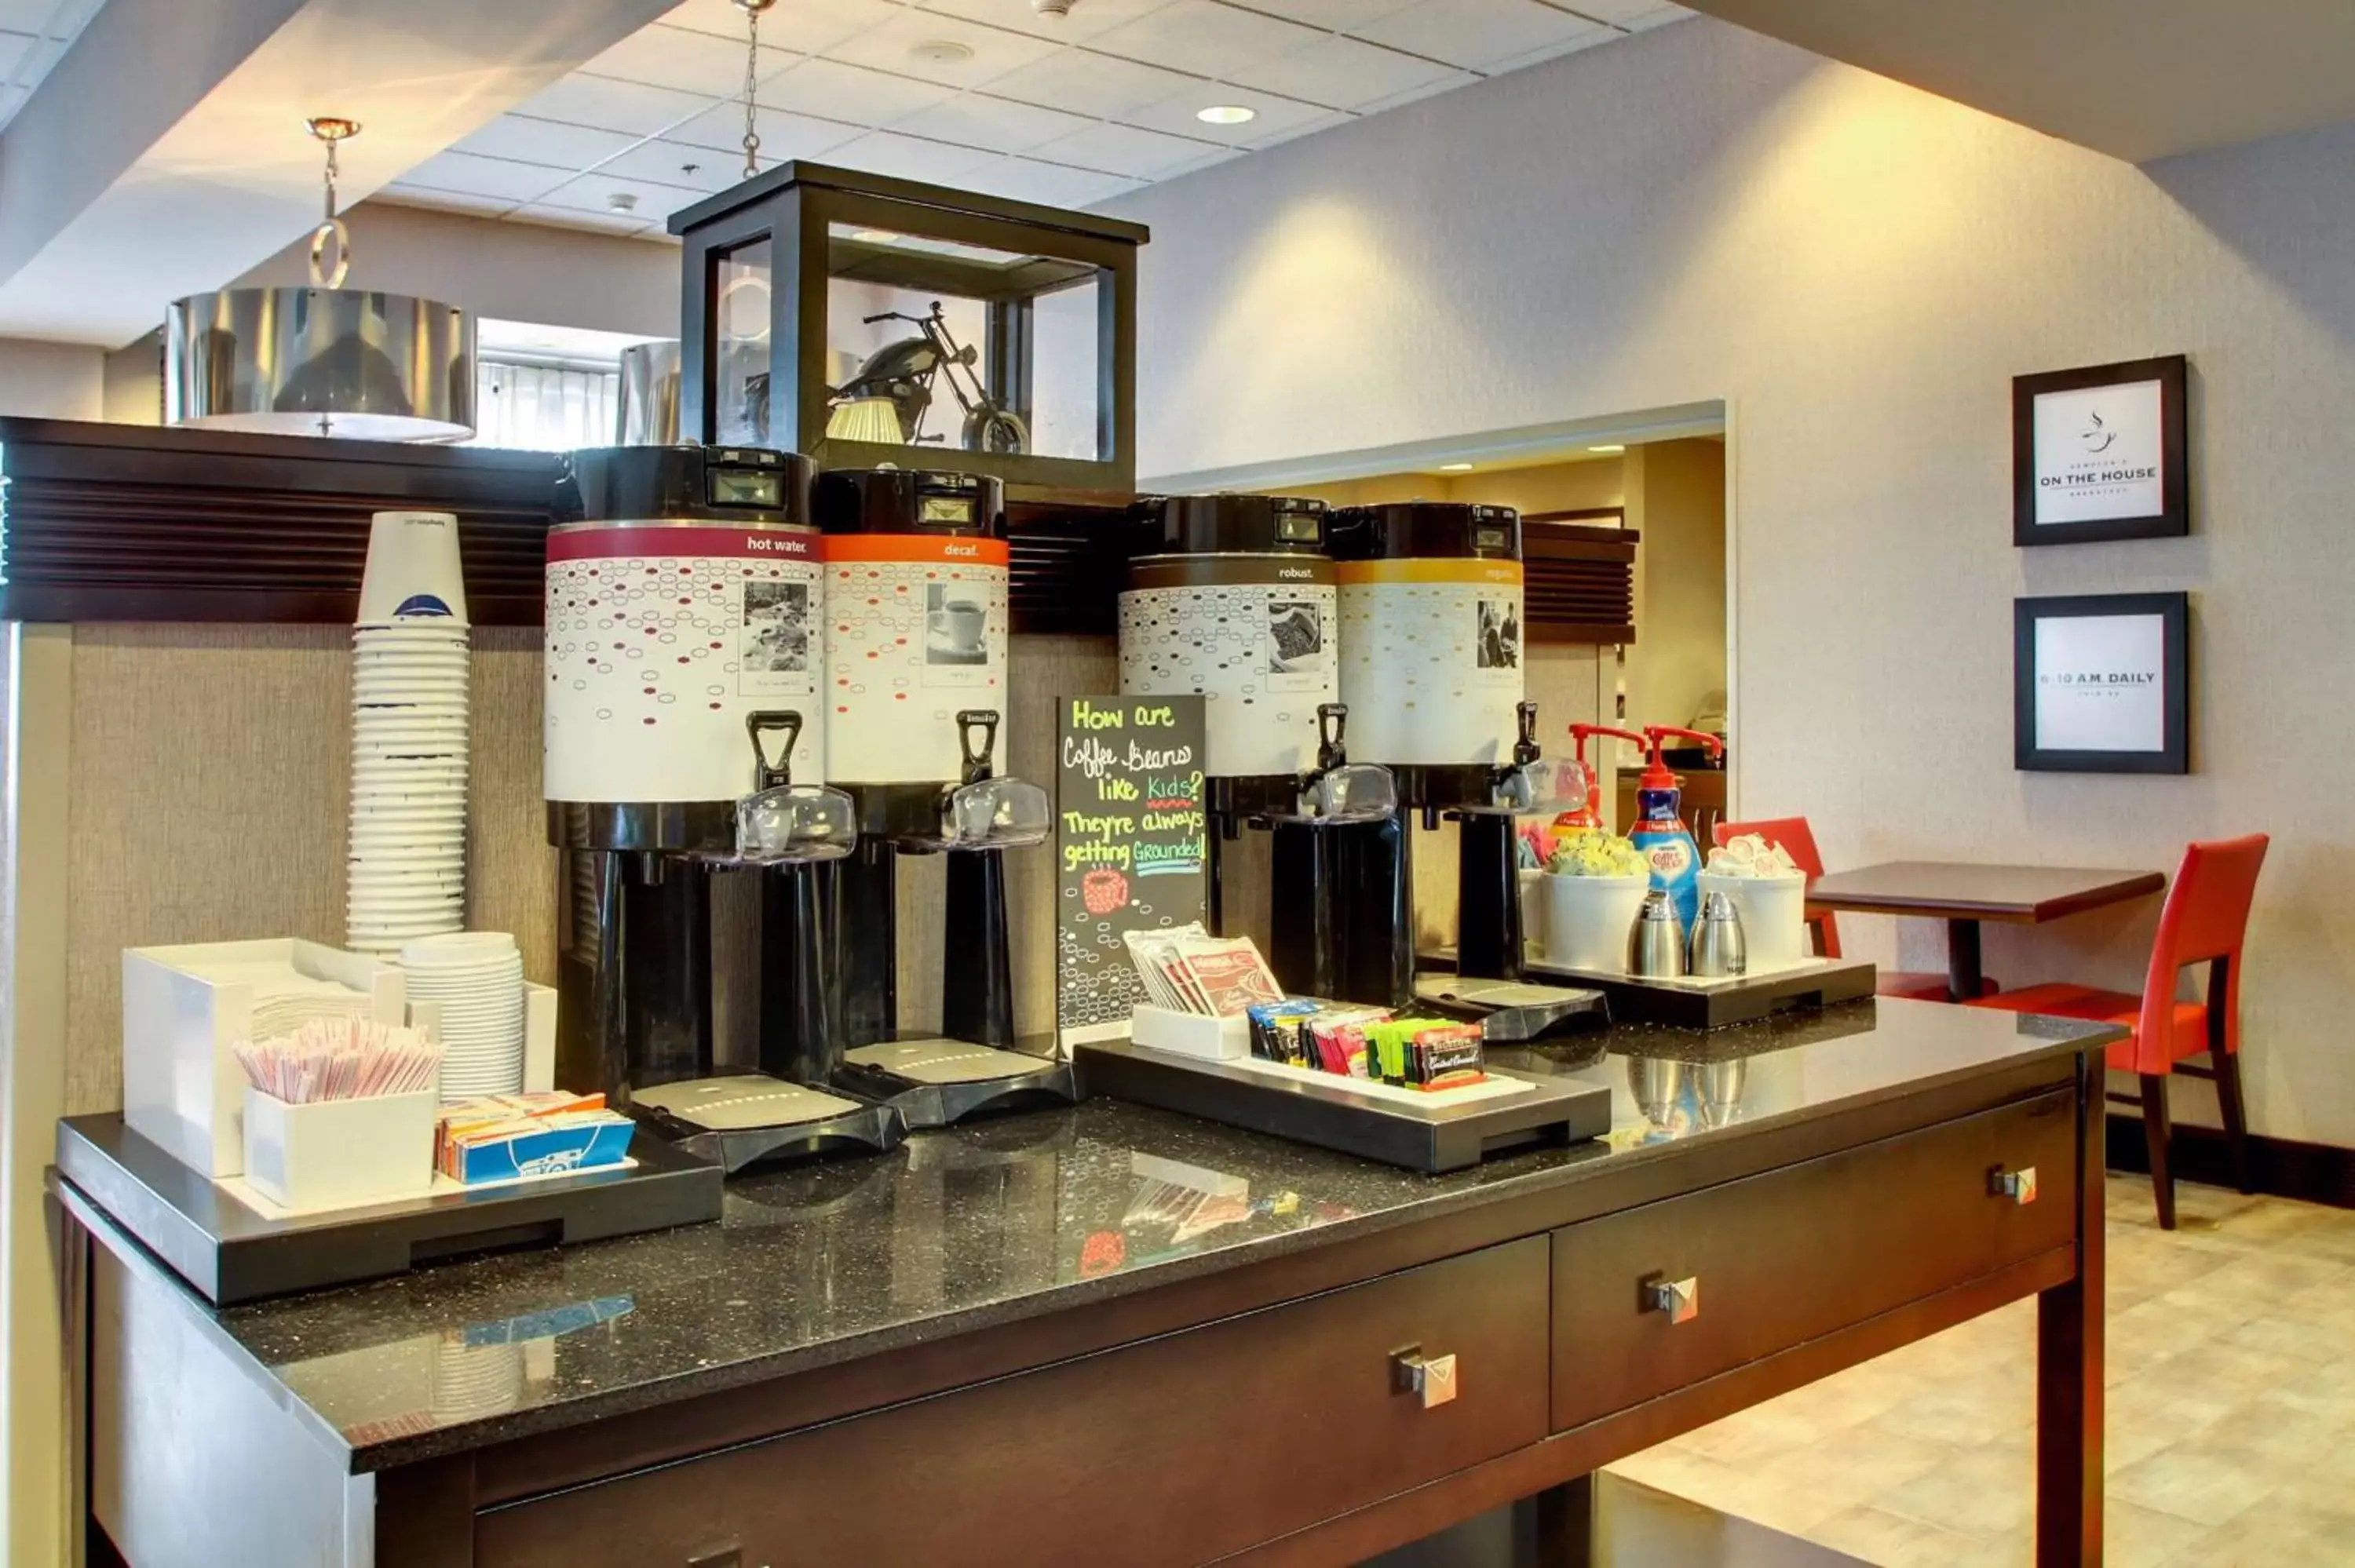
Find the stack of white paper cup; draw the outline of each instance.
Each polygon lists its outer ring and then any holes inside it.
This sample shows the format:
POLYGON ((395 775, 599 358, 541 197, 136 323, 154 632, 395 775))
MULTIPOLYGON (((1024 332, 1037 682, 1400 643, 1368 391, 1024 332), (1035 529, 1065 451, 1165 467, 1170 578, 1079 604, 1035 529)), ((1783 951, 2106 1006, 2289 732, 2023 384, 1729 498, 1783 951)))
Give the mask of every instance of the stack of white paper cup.
POLYGON ((389 957, 412 939, 464 927, 470 652, 456 519, 446 513, 376 514, 355 632, 355 737, 347 901, 348 945, 353 950, 389 957))

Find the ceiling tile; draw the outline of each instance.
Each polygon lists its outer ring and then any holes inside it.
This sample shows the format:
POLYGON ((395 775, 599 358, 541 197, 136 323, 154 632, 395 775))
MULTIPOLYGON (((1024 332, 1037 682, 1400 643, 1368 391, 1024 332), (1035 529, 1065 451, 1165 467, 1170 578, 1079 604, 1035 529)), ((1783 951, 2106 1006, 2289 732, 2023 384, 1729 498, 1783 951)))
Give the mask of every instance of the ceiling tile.
POLYGON ((1209 151, 1201 142, 1122 124, 1098 124, 1035 150, 1038 158, 1114 174, 1148 179, 1156 178, 1178 166, 1198 161, 1209 151))
POLYGON ((1230 162, 1245 154, 1239 149, 1220 149, 1174 168, 1163 171, 1156 178, 1163 180, 1179 177, 1230 162))
POLYGON ((516 108, 517 111, 534 117, 642 135, 658 132, 709 109, 714 99, 649 85, 577 73, 561 79, 516 108))
MULTIPOLYGON (((742 181, 741 145, 725 152, 675 141, 658 139, 643 141, 597 166, 596 172, 626 179, 645 180, 686 187, 708 194, 726 189, 742 181)), ((837 140, 857 133, 849 127, 834 128, 837 140)))
MULTIPOLYGON (((891 0, 783 0, 762 16, 759 35, 763 45, 815 54, 889 20, 904 8, 891 0)), ((686 0, 663 18, 663 25, 691 29, 728 39, 738 47, 741 70, 741 47, 747 36, 746 16, 731 0, 686 0)))
POLYGON ((1602 27, 1593 33, 1543 47, 1518 56, 1494 62, 1483 69, 1490 75, 1501 75, 1568 54, 1615 40, 1623 36, 1613 28, 1602 27))
POLYGON ((625 132, 580 126, 510 113, 499 117, 453 145, 456 151, 576 170, 588 168, 620 153, 639 139, 625 132))
MULTIPOLYGON (((633 33, 586 62, 580 69, 590 75, 641 82, 709 97, 733 97, 741 95, 746 66, 744 45, 698 32, 655 24, 633 33)), ((805 56, 763 45, 760 54, 758 74, 765 79, 800 62, 805 56)))
POLYGON ((1442 80, 1467 82, 1477 79, 1452 68, 1353 39, 1329 36, 1309 48, 1255 64, 1233 74, 1238 84, 1259 88, 1337 109, 1352 109, 1442 80))
POLYGON ((1414 4, 1412 0, 1235 0, 1248 8, 1312 26, 1335 31, 1351 31, 1414 4))
MULTIPOLYGON (((862 132, 863 127, 764 108, 757 110, 756 127, 761 140, 760 155, 763 163, 820 156, 862 132)), ((671 131, 666 140, 687 143, 722 154, 720 161, 730 169, 741 169, 743 116, 741 105, 723 103, 671 131)))
POLYGON ((1026 0, 927 0, 924 9, 1030 34, 1058 43, 1082 43, 1169 4, 1172 0, 1079 0, 1068 16, 1060 17, 1039 15, 1026 0))
POLYGON ((876 132, 861 137, 827 154, 828 164, 883 175, 938 184, 952 184, 996 156, 979 150, 889 132, 876 132))
POLYGON ((0 0, 0 30, 37 36, 46 30, 58 9, 58 0, 0 0))
POLYGON ((548 206, 527 205, 506 215, 503 221, 527 222, 544 226, 602 231, 619 235, 638 235, 661 227, 640 219, 548 206))
POLYGON ((968 188, 1003 197, 1063 207, 1087 207, 1139 187, 1143 182, 1121 176, 1100 174, 1021 157, 1008 157, 971 180, 968 188))
POLYGON ((1093 40, 1092 47, 1101 51, 1204 76, 1226 76, 1243 66, 1295 52, 1319 41, 1321 35, 1315 29, 1209 0, 1177 0, 1093 40))
POLYGON ((705 199, 707 192, 659 183, 617 177, 601 170, 579 176, 545 193, 532 205, 542 207, 558 207, 643 223, 663 223, 674 212, 705 199), (615 198, 627 198, 633 205, 624 210, 614 207, 615 198))
POLYGON ((369 196, 368 201, 471 214, 501 214, 512 209, 517 203, 505 198, 440 190, 396 181, 382 187, 369 196))
POLYGON ((402 183, 458 194, 506 198, 517 202, 533 200, 564 180, 565 172, 538 165, 446 150, 406 171, 402 183))
POLYGON ((1678 5, 1660 5, 1614 18, 1617 25, 1632 31, 1641 31, 1689 17, 1696 13, 1678 5))
POLYGON ((48 27, 50 37, 69 39, 76 37, 103 4, 103 0, 58 0, 48 27))
POLYGON ((1186 75, 1082 49, 1067 49, 989 83, 990 93, 1085 115, 1116 118, 1134 109, 1168 98, 1199 84, 1186 75))
MULTIPOLYGON (((1257 151, 1351 122, 1359 116, 1342 111, 1326 111, 1316 119, 1264 134, 1250 143, 1250 150, 1257 151)), ((1428 90, 1438 91, 1457 84, 1452 82, 1428 90)))
POLYGON ((29 34, 0 31, 0 81, 13 80, 19 67, 32 51, 34 45, 40 40, 29 34))
POLYGON ((985 82, 1054 52, 1058 45, 1028 34, 994 27, 932 12, 904 9, 880 26, 852 37, 827 50, 830 58, 960 88, 985 82), (919 58, 919 46, 938 43, 971 52, 955 61, 919 58))
POLYGON ((868 126, 886 125, 948 100, 954 90, 938 84, 829 59, 811 59, 762 85, 758 101, 770 107, 868 126))
POLYGON ((1356 37, 1465 68, 1479 69, 1544 48, 1584 38, 1600 38, 1609 32, 1602 25, 1532 0, 1419 0, 1418 4, 1358 30, 1356 37))
POLYGON ((1656 25, 1657 20, 1671 20, 1675 16, 1657 15, 1665 12, 1689 16, 1680 6, 1665 4, 1663 0, 1563 0, 1571 8, 1592 18, 1616 26, 1633 28, 1642 26, 1656 25))
POLYGON ((1331 118, 1326 108, 1225 83, 1196 83, 1169 99, 1126 112, 1118 118, 1128 123, 1236 147, 1253 145, 1310 123, 1331 118), (1253 120, 1236 125, 1206 124, 1198 119, 1199 110, 1214 104, 1247 107, 1256 111, 1253 120))
POLYGON ((980 93, 966 93, 900 122, 897 129, 909 133, 1004 153, 1018 153, 1080 130, 1092 122, 1085 117, 980 93))

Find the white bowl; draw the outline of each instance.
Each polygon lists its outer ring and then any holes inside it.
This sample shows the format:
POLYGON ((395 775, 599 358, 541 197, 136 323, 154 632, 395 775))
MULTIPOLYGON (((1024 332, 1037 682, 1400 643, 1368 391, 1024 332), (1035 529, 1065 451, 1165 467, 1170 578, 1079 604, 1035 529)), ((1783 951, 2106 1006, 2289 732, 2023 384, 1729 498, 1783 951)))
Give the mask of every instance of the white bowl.
POLYGON ((1650 885, 1647 874, 1624 877, 1586 877, 1549 874, 1546 878, 1547 910, 1541 954, 1548 964, 1585 972, 1620 973, 1625 969, 1630 930, 1650 885))

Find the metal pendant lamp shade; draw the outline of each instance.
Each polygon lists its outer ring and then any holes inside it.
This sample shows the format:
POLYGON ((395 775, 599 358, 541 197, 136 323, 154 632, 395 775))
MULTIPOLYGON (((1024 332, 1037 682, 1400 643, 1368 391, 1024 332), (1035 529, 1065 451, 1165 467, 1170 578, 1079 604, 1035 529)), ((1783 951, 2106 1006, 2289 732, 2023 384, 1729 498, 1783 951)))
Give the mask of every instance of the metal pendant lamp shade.
POLYGON ((175 426, 397 441, 446 441, 470 438, 475 428, 476 329, 471 313, 435 301, 341 287, 352 260, 348 231, 336 210, 336 147, 359 129, 350 121, 323 118, 309 122, 312 134, 326 144, 325 218, 311 235, 311 285, 232 289, 185 297, 170 306, 166 322, 165 423, 175 426))
POLYGON ((236 288, 175 302, 167 319, 167 423, 177 426, 401 441, 461 440, 473 434, 475 423, 475 325, 470 313, 446 304, 397 294, 307 287, 236 288))

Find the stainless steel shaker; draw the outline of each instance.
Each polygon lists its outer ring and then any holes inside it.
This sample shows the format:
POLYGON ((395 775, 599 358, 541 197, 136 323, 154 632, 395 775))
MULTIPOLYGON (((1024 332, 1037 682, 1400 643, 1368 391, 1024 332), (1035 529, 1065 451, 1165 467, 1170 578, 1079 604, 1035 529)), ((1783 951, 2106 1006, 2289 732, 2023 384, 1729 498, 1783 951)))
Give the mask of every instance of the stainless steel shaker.
POLYGON ((1690 933, 1688 963, 1689 973, 1697 978, 1719 978, 1742 975, 1746 969, 1746 941, 1739 911, 1729 895, 1721 890, 1708 893, 1690 933))
POLYGON ((1626 968, 1629 975, 1640 978, 1678 978, 1686 974, 1687 948, 1686 933, 1668 892, 1657 888, 1648 892, 1630 931, 1626 968))

